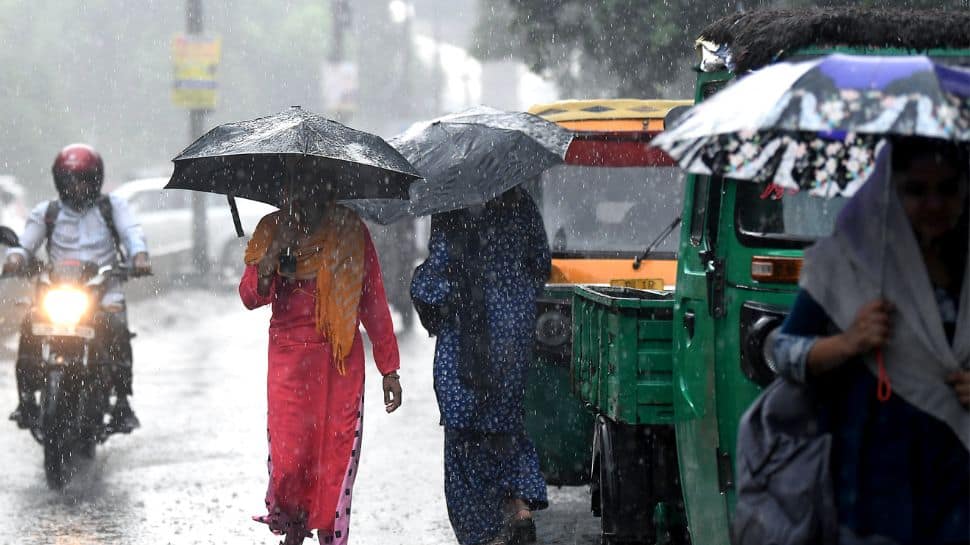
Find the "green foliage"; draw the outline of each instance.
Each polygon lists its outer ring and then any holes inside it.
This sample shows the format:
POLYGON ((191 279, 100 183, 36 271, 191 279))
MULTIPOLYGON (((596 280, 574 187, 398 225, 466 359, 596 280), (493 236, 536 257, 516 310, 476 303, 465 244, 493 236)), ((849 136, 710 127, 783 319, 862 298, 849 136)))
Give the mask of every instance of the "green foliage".
POLYGON ((701 29, 713 21, 738 9, 760 7, 800 7, 852 5, 895 6, 910 8, 966 8, 967 0, 865 0, 857 2, 794 0, 740 2, 736 0, 714 0, 703 2, 692 0, 531 0, 480 0, 480 18, 477 25, 474 49, 481 58, 520 58, 537 71, 554 78, 566 96, 614 96, 647 97, 675 93, 671 88, 689 78, 691 66, 695 60, 693 43, 701 29))
POLYGON ((660 2, 629 0, 605 0, 594 2, 579 0, 502 0, 500 8, 484 8, 479 11, 483 16, 477 31, 476 49, 482 57, 511 55, 521 58, 535 70, 553 76, 567 94, 585 93, 606 96, 644 97, 661 93, 682 76, 691 58, 693 40, 700 28, 734 7, 735 2, 719 0, 701 3, 688 0, 667 0, 660 2), (511 46, 503 49, 502 38, 511 46))

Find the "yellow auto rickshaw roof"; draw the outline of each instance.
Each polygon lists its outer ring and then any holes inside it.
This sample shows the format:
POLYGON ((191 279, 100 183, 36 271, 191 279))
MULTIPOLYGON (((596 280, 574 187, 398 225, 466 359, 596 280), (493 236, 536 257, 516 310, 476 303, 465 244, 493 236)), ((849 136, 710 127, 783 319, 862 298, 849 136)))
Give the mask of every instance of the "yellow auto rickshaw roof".
POLYGON ((566 100, 534 105, 528 111, 543 118, 574 130, 663 130, 663 120, 669 111, 675 107, 693 105, 693 100, 604 99, 566 100))

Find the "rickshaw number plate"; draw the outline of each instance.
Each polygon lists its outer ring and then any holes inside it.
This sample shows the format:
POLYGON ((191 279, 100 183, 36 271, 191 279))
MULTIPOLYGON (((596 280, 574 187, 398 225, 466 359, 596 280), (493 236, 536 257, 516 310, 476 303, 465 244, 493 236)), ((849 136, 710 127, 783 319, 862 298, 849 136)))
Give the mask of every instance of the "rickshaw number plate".
POLYGON ((665 286, 663 278, 657 279, 637 278, 639 279, 614 279, 609 282, 612 287, 619 287, 632 288, 644 290, 664 290, 665 286))
POLYGON ((84 338, 89 340, 95 338, 95 333, 92 327, 76 325, 62 324, 52 324, 36 323, 32 325, 32 331, 34 335, 43 336, 67 336, 84 338))

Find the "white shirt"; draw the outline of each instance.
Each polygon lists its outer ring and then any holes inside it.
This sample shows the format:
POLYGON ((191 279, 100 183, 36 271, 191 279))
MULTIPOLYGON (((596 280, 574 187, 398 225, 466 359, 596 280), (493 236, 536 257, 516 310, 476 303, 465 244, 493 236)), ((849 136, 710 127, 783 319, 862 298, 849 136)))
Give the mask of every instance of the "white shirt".
MULTIPOLYGON (((114 240, 98 206, 94 205, 83 211, 76 210, 62 202, 51 235, 49 259, 53 262, 65 260, 76 260, 96 263, 99 267, 117 264, 117 255, 114 240)), ((120 241, 130 257, 147 250, 147 244, 141 226, 129 210, 124 198, 109 196, 113 212, 113 219, 120 241)), ((6 255, 18 254, 25 257, 34 255, 46 241, 47 229, 44 218, 50 201, 44 201, 36 206, 30 213, 20 240, 21 248, 9 248, 6 255)), ((103 302, 121 299, 106 296, 103 302)), ((110 290, 120 296, 120 288, 110 290)))

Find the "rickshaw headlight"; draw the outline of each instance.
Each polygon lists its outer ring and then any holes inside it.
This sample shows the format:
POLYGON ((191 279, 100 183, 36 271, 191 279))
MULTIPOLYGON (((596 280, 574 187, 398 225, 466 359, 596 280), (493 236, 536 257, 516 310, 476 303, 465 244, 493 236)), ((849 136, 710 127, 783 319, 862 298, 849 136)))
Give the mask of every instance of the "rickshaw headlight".
POLYGON ((563 345, 569 340, 571 333, 571 319, 555 306, 544 311, 538 318, 536 324, 537 341, 541 344, 548 347, 558 347, 563 345))
POLYGON ((780 327, 786 315, 786 310, 752 302, 746 302, 742 308, 740 324, 741 344, 741 359, 740 364, 742 372, 746 377, 761 386, 765 386, 773 380, 777 374, 777 366, 771 353, 771 336, 780 327))

